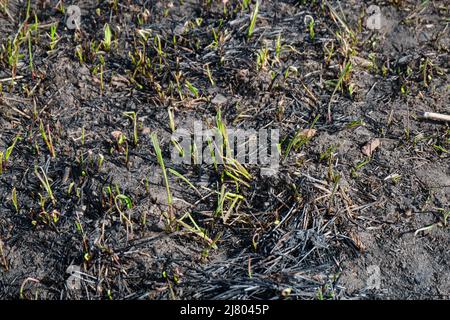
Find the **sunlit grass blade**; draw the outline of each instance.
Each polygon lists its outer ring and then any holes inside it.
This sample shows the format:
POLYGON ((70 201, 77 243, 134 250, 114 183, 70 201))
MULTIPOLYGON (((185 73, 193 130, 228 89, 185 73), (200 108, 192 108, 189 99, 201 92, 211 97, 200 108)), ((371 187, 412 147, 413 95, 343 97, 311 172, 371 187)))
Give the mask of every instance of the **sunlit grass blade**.
POLYGON ((41 183, 41 184, 46 191, 48 195, 52 201, 53 205, 56 205, 56 198, 55 198, 50 184, 47 176, 44 170, 40 166, 39 168, 41 172, 41 175, 38 171, 38 169, 36 166, 35 170, 35 174, 41 183))
POLYGON ((167 173, 162 153, 156 133, 152 133, 151 135, 151 139, 155 153, 156 153, 158 162, 162 170, 165 183, 168 200, 168 202, 169 208, 172 204, 172 197, 169 184, 167 173))
POLYGON ((251 16, 250 23, 247 33, 247 37, 250 38, 252 35, 254 31, 258 14, 259 8, 259 0, 258 0, 255 5, 255 7, 253 11, 251 16))
POLYGON ((181 174, 175 170, 171 168, 169 168, 168 171, 185 182, 200 196, 202 196, 202 195, 198 189, 185 177, 181 174))
POLYGON ((15 147, 17 142, 22 138, 18 135, 14 140, 11 146, 7 148, 7 149, 4 156, 5 162, 8 162, 9 158, 10 158, 11 154, 15 147))
POLYGON ((43 139, 49 151, 52 158, 55 158, 56 156, 56 155, 49 126, 47 125, 46 131, 45 129, 42 120, 40 122, 40 132, 43 139))
POLYGON ((207 242, 213 249, 218 249, 218 248, 214 241, 208 237, 201 227, 200 228, 192 217, 190 213, 186 213, 186 214, 181 217, 181 218, 177 220, 178 223, 185 228, 207 242), (191 226, 187 223, 183 221, 186 217, 190 220, 194 227, 191 226))

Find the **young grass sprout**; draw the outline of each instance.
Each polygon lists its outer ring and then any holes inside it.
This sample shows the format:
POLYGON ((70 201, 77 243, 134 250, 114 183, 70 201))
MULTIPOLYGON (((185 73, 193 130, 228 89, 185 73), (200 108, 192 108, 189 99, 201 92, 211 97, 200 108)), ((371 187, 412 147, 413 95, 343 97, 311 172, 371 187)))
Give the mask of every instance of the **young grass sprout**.
POLYGON ((0 176, 3 172, 4 166, 6 166, 16 145, 19 140, 21 140, 21 139, 20 135, 17 135, 14 140, 12 144, 6 149, 5 153, 1 152, 0 153, 0 176))
POLYGON ((315 129, 313 129, 320 116, 319 114, 318 116, 316 116, 311 125, 309 129, 300 129, 290 141, 286 149, 285 154, 285 158, 288 156, 292 148, 296 150, 300 149, 300 148, 308 143, 311 139, 315 132, 315 129))
POLYGON ((177 220, 178 223, 190 232, 191 232, 207 242, 213 249, 217 249, 218 248, 214 241, 207 236, 205 231, 201 228, 198 225, 192 217, 190 213, 185 213, 181 218, 177 220), (186 219, 187 217, 191 223, 194 226, 192 226, 182 220, 186 219))
POLYGON ((251 13, 250 24, 247 33, 247 38, 251 38, 252 34, 253 35, 257 19, 259 8, 259 0, 257 0, 257 1, 253 10, 252 15, 251 13))
POLYGON ((197 98, 199 97, 199 91, 192 83, 187 80, 186 80, 185 84, 188 89, 196 99, 197 98))
POLYGON ((263 47, 265 48, 260 49, 258 53, 257 54, 257 69, 258 71, 266 68, 266 67, 268 63, 269 55, 269 51, 267 47, 263 47))
POLYGON ((17 197, 17 191, 15 187, 12 190, 12 203, 17 213, 18 211, 19 213, 19 209, 17 197))
POLYGON ((308 16, 305 16, 305 23, 307 23, 308 28, 309 32, 309 36, 311 41, 313 41, 315 38, 315 22, 314 18, 310 15, 306 15, 308 16), (309 22, 306 21, 309 20, 309 22))
POLYGON ((57 32, 56 34, 58 24, 57 23, 53 23, 50 28, 50 32, 49 36, 50 38, 50 42, 49 47, 52 52, 55 48, 58 41, 57 36, 58 38, 57 32))
POLYGON ((103 49, 108 52, 109 52, 111 48, 112 38, 112 32, 110 26, 107 24, 105 24, 104 29, 104 38, 102 42, 103 49))
POLYGON ((131 219, 125 215, 122 208, 124 204, 127 209, 131 209, 133 207, 132 204, 131 198, 123 194, 118 194, 118 195, 114 197, 114 203, 116 208, 119 213, 121 223, 124 219, 130 226, 132 226, 131 219))
POLYGON ((212 73, 210 69, 209 64, 206 64, 206 72, 211 85, 214 86, 215 86, 215 82, 213 78, 212 73))
MULTIPOLYGON (((341 71, 340 75, 335 87, 328 104, 328 121, 331 122, 332 120, 331 104, 334 96, 338 90, 343 90, 345 81, 349 79, 352 66, 351 62, 346 62, 343 67, 341 71)), ((350 94, 352 93, 350 90, 350 94)))
POLYGON ((131 112, 124 112, 123 114, 127 117, 131 119, 133 124, 133 141, 135 146, 137 146, 138 142, 138 130, 137 117, 137 113, 133 111, 131 112))
POLYGON ((161 149, 159 143, 158 138, 156 133, 152 133, 151 135, 151 139, 153 146, 155 152, 157 157, 157 160, 161 168, 166 188, 168 205, 168 217, 169 226, 171 226, 173 222, 174 219, 172 211, 172 195, 170 189, 168 177, 161 149))
POLYGON ((233 211, 233 210, 239 203, 240 202, 244 200, 244 196, 230 192, 226 192, 225 185, 222 185, 221 191, 218 195, 218 205, 216 209, 216 216, 220 217, 222 218, 225 225, 228 221, 233 211), (225 203, 226 200, 231 201, 231 203, 228 208, 228 209, 225 213, 224 209, 225 203))
POLYGON ((55 204, 56 206, 56 198, 55 198, 52 190, 51 185, 49 181, 46 173, 42 167, 36 167, 35 170, 35 174, 41 183, 42 187, 46 190, 47 194, 51 200, 54 206, 55 204))
POLYGON ((191 187, 201 198, 202 196, 202 195, 198 189, 184 176, 177 171, 171 168, 168 168, 169 172, 171 173, 182 180, 186 183, 187 183, 189 187, 191 187))
POLYGON ((56 156, 51 134, 49 125, 48 124, 45 131, 45 129, 42 120, 40 122, 40 130, 41 136, 45 143, 49 151, 52 158, 55 158, 56 156))

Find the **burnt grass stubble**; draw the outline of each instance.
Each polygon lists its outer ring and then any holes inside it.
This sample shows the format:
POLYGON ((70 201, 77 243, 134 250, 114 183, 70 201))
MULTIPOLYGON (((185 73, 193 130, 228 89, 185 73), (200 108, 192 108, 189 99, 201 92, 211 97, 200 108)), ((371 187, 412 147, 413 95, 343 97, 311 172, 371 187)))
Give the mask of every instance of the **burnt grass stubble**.
POLYGON ((0 56, 0 150, 5 152, 17 136, 21 135, 0 177, 0 299, 254 299, 449 298, 449 235, 444 213, 450 211, 449 125, 419 120, 420 111, 449 113, 449 10, 446 1, 376 1, 384 16, 382 29, 374 32, 365 28, 367 5, 360 1, 261 1, 253 35, 247 36, 254 1, 245 9, 242 1, 227 1, 225 13, 222 1, 116 1, 64 1, 63 5, 77 4, 83 12, 79 31, 67 29, 58 1, 31 1, 29 23, 22 25, 26 18, 26 1, 9 1, 7 11, 0 10, 1 51, 0 56), (228 127, 260 129, 264 127, 280 129, 283 151, 300 130, 314 126, 315 134, 296 145, 282 161, 278 175, 261 178, 258 167, 247 167, 253 176, 248 187, 236 184, 211 165, 172 165, 168 107, 173 111, 177 128, 197 120, 213 124, 219 109, 228 127), (217 249, 179 224, 168 228, 163 213, 168 211, 165 185, 149 135, 156 131, 168 166, 180 172, 199 189, 201 196, 180 179, 168 174, 174 201, 171 211, 177 219, 187 211, 212 240, 216 240, 217 249), (225 221, 215 214, 221 188, 245 197, 225 221), (3 80, 14 76, 7 49, 20 30, 31 35, 20 43, 15 81, 3 80), (68 266, 78 266, 83 274, 78 288, 68 288, 68 266), (34 170, 40 167, 48 178, 56 201, 52 203, 34 170), (367 288, 370 266, 379 267, 381 282, 379 288, 367 288), (137 111, 139 141, 133 144, 133 124, 122 112, 137 111), (368 158, 360 151, 363 146, 377 137, 382 143, 368 158), (112 198, 123 193, 133 202, 129 209, 121 200, 117 206, 130 221, 122 218, 112 198), (109 51, 102 44, 105 22, 111 27, 113 40, 109 51), (51 137, 56 156, 52 157, 40 131, 40 122, 51 137), (50 23, 59 22, 56 32, 58 41, 50 51, 50 23), (126 143, 118 146, 116 130, 127 136, 126 143), (267 48, 268 59, 259 64, 256 57, 267 48), (211 101, 219 94, 225 97, 219 106, 211 101), (308 15, 314 18, 314 34, 308 26, 308 15), (17 211, 12 200, 14 187, 17 195, 17 211), (146 41, 138 30, 148 30, 146 41), (197 94, 187 87, 188 82, 198 90, 197 94), (36 16, 40 26, 32 31, 36 16), (39 194, 48 199, 41 206, 39 194), (208 65, 214 84, 209 80, 208 65), (352 64, 347 74, 344 66, 352 64))

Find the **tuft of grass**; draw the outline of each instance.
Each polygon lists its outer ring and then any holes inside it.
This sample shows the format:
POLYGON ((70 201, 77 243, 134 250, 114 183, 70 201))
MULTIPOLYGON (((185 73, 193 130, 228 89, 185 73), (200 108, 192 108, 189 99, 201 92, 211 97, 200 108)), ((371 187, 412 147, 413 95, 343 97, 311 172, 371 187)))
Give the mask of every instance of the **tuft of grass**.
POLYGON ((282 46, 281 41, 282 41, 281 37, 281 33, 279 34, 278 34, 275 45, 275 57, 278 62, 280 57, 282 46))
POLYGON ((12 144, 6 149, 5 153, 4 153, 0 151, 0 175, 4 174, 3 173, 3 170, 6 165, 7 164, 14 149, 18 141, 22 139, 21 138, 20 135, 17 135, 14 140, 12 144))
POLYGON ((173 201, 171 192, 167 173, 166 168, 156 133, 153 133, 151 136, 153 147, 157 156, 157 159, 163 173, 163 176, 166 188, 167 198, 167 212, 163 212, 163 215, 166 219, 166 225, 169 230, 173 232, 176 222, 176 218, 173 212, 173 201))
MULTIPOLYGON (((310 141, 312 137, 309 137, 303 133, 304 129, 300 129, 290 141, 286 148, 285 153, 285 157, 286 159, 293 147, 296 150, 300 149, 301 147, 305 145, 310 141)), ((309 129, 309 130, 313 130, 314 127, 320 116, 321 115, 317 115, 313 121, 309 129)))
POLYGON ((336 147, 337 146, 333 145, 329 147, 325 150, 325 151, 321 153, 319 159, 320 161, 325 160, 329 161, 334 157, 332 157, 335 151, 336 151, 336 147))
POLYGON ((433 146, 436 150, 441 152, 442 153, 449 154, 450 152, 450 151, 439 145, 434 144, 433 146))
POLYGON ((45 129, 43 123, 41 119, 39 128, 40 130, 41 136, 47 147, 49 151, 52 158, 54 158, 57 156, 56 155, 51 134, 49 125, 48 124, 45 131, 45 129))
POLYGON ((75 54, 78 59, 81 65, 84 61, 83 48, 81 45, 77 45, 75 49, 75 54))
POLYGON ((213 78, 212 73, 210 69, 209 64, 206 64, 206 72, 211 85, 214 86, 215 86, 215 82, 213 78))
POLYGON ((127 209, 131 209, 133 207, 131 198, 123 194, 118 194, 118 195, 114 197, 114 204, 116 208, 119 213, 121 223, 124 219, 129 225, 132 225, 130 218, 125 215, 122 209, 122 208, 124 204, 127 209))
POLYGON ((201 228, 198 225, 195 221, 190 213, 185 213, 181 218, 177 220, 178 223, 190 232, 191 232, 207 242, 213 249, 218 249, 217 245, 216 244, 212 239, 208 237, 205 231, 201 228), (188 218, 192 225, 192 226, 182 220, 188 218))
POLYGON ((102 42, 103 49, 108 52, 109 52, 111 48, 112 38, 112 32, 110 27, 109 24, 106 23, 104 26, 104 38, 102 42))
POLYGON ((448 224, 448 219, 450 216, 450 210, 448 211, 446 211, 443 209, 438 210, 441 211, 443 216, 443 220, 444 226, 447 226, 448 224))
POLYGON ((137 146, 138 142, 138 130, 137 117, 137 113, 133 111, 131 112, 124 112, 123 115, 131 119, 133 123, 133 141, 135 146, 137 146))
POLYGON ((102 166, 103 166, 104 160, 105 159, 103 155, 102 154, 98 154, 98 160, 97 167, 98 165, 98 170, 101 170, 102 166))
POLYGON ((34 67, 33 60, 32 47, 31 36, 31 32, 29 32, 28 35, 28 45, 29 61, 29 65, 32 75, 34 75, 34 67))
POLYGON ((101 93, 103 93, 104 89, 104 77, 103 79, 104 69, 105 61, 103 56, 101 55, 99 55, 99 66, 96 67, 100 69, 101 70, 96 69, 100 78, 100 85, 101 93))
POLYGON ((17 197, 17 191, 15 187, 12 190, 12 203, 17 213, 18 212, 19 212, 18 200, 17 197))
POLYGON ((222 217, 224 223, 228 223, 227 222, 233 210, 239 202, 243 201, 244 197, 241 195, 226 191, 225 186, 223 184, 220 193, 218 193, 218 198, 216 212, 215 211, 216 216, 221 217, 222 217), (231 203, 229 206, 227 211, 225 213, 224 208, 226 200, 231 201, 231 203))
MULTIPOLYGON (((173 109, 169 107, 168 109, 169 123, 169 127, 172 133, 173 133, 176 131, 176 127, 173 109)), ((184 151, 176 139, 172 138, 171 137, 171 141, 174 146, 177 150, 180 156, 184 156, 184 151)))
POLYGON ((55 23, 51 25, 50 30, 49 36, 50 38, 50 42, 49 47, 51 51, 54 50, 58 41, 58 36, 56 32, 57 31, 58 23, 55 23))
MULTIPOLYGON (((346 62, 343 67, 339 76, 339 78, 337 82, 328 104, 328 112, 327 110, 328 117, 328 121, 330 122, 332 121, 332 117, 331 106, 333 98, 338 90, 343 90, 344 88, 344 83, 350 78, 350 74, 352 67, 352 63, 350 62, 346 62)), ((352 94, 351 90, 349 90, 350 95, 352 94)))
POLYGON ((182 180, 186 183, 201 197, 202 197, 202 195, 198 189, 191 183, 189 179, 188 179, 177 171, 171 168, 168 168, 169 172, 171 173, 182 180))
POLYGON ((251 2, 251 0, 242 0, 240 4, 241 8, 241 11, 247 10, 251 2))
POLYGON ((351 174, 352 178, 356 178, 358 177, 358 173, 357 172, 367 165, 372 160, 369 158, 362 160, 357 163, 355 167, 351 170, 351 174))
POLYGON ((45 172, 42 167, 36 167, 35 170, 35 174, 41 183, 42 187, 46 190, 47 194, 50 198, 54 206, 55 204, 56 206, 56 198, 55 198, 52 190, 51 185, 45 172), (39 171, 37 170, 40 169, 39 171))
POLYGON ((307 18, 308 18, 309 22, 307 24, 307 28, 308 26, 310 40, 313 41, 315 38, 315 22, 314 18, 311 15, 307 15, 305 18, 305 23, 307 18))
POLYGON ((265 69, 268 63, 269 57, 269 51, 267 47, 263 47, 265 48, 260 49, 258 53, 257 54, 257 70, 260 70, 265 69))
POLYGON ((364 126, 366 125, 363 120, 353 120, 351 121, 347 124, 345 126, 346 129, 353 129, 359 127, 364 126))
POLYGON ((18 141, 22 139, 21 138, 19 134, 14 140, 11 146, 7 148, 7 149, 4 156, 5 162, 9 162, 8 161, 18 141))
MULTIPOLYGON (((151 139, 153 146, 155 152, 157 157, 157 160, 162 170, 167 194, 169 211, 171 211, 171 209, 173 201, 171 192, 167 173, 166 168, 159 143, 158 138, 156 133, 152 133, 151 135, 151 139)), ((172 212, 169 212, 169 216, 170 214, 172 212)))
POLYGON ((246 168, 235 159, 231 158, 223 158, 225 159, 224 164, 224 174, 234 180, 238 186, 242 184, 248 188, 250 188, 250 184, 245 181, 250 181, 252 178, 251 174, 248 172, 246 168))
POLYGON ((249 40, 253 34, 255 27, 257 19, 259 8, 259 0, 256 3, 250 18, 250 24, 247 33, 247 37, 249 40))
POLYGON ((284 78, 287 79, 288 79, 291 73, 295 76, 298 74, 298 68, 294 66, 290 66, 288 67, 287 67, 284 73, 284 78))
POLYGON ((200 97, 199 96, 199 91, 192 83, 187 80, 186 79, 185 84, 188 89, 193 95, 196 98, 200 97))
POLYGON ((159 35, 155 35, 154 39, 154 43, 156 47, 157 52, 159 57, 159 61, 160 67, 161 69, 163 66, 163 62, 164 52, 162 48, 162 44, 161 39, 159 35))
MULTIPOLYGON (((224 166, 223 174, 229 177, 234 180, 237 186, 241 185, 241 184, 249 188, 251 186, 245 181, 250 181, 252 177, 245 167, 232 157, 232 151, 230 145, 229 138, 226 126, 222 119, 221 112, 222 111, 218 110, 216 118, 216 125, 218 130, 222 137, 223 144, 224 150, 219 148, 219 154, 218 156, 222 158, 224 166)), ((211 154, 213 158, 215 158, 214 149, 211 149, 211 154)), ((217 169, 216 163, 215 165, 216 169, 217 169)))

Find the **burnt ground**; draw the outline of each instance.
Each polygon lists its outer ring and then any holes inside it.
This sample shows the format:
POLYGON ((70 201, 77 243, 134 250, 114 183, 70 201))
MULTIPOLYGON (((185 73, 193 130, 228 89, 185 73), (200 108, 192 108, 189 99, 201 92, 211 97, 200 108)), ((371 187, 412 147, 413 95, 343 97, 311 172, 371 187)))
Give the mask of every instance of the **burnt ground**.
POLYGON ((253 32, 248 33, 257 2, 240 0, 220 1, 30 1, 0 0, 0 149, 3 153, 0 180, 0 299, 432 299, 448 299, 450 286, 448 217, 450 210, 450 127, 444 122, 425 121, 420 114, 425 111, 449 114, 449 7, 447 1, 279 1, 261 1, 253 32), (236 180, 226 174, 227 168, 220 165, 175 165, 170 160, 172 128, 169 114, 173 114, 176 128, 187 127, 196 119, 214 125, 219 110, 227 127, 248 129, 279 128, 282 158, 278 174, 264 178, 257 166, 245 166, 252 176, 236 180), (157 134, 166 167, 178 171, 186 180, 167 172, 173 203, 168 202, 166 186, 150 135, 157 134), (368 4, 377 4, 382 10, 381 30, 369 30, 366 26, 368 4), (67 28, 68 5, 79 5, 82 16, 78 30, 67 28), (220 211, 220 195, 228 192, 240 195, 235 204, 227 197, 220 211), (123 112, 135 112, 138 142, 134 138, 134 123, 123 112), (105 39, 105 24, 111 27, 111 43, 105 39), (367 143, 376 149, 364 153, 367 143))

